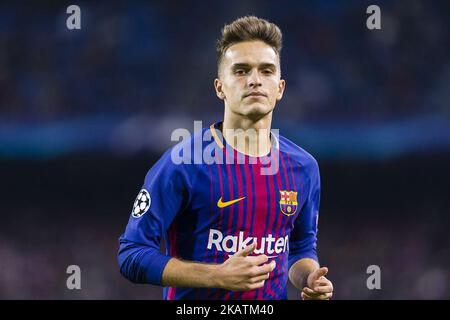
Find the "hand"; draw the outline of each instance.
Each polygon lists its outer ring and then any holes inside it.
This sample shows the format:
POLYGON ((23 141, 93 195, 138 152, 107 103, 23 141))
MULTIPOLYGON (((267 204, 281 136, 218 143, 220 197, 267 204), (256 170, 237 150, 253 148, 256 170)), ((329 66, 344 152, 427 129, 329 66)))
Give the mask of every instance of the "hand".
POLYGON ((257 289, 263 287, 265 282, 269 277, 276 265, 275 260, 267 264, 268 259, 267 255, 249 256, 256 248, 256 242, 239 251, 218 267, 217 279, 220 288, 235 291, 247 291, 257 289))
POLYGON ((322 267, 309 274, 307 281, 307 287, 304 287, 301 293, 302 300, 328 300, 332 297, 333 293, 333 287, 332 282, 325 277, 328 272, 328 268, 322 267))

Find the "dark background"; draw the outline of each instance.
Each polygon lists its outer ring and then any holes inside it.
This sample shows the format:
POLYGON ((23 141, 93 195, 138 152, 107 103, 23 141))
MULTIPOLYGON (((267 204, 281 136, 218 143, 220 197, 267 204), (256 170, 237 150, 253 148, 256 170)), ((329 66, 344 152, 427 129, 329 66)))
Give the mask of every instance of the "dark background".
MULTIPOLYGON (((18 2, 0 3, 0 299, 162 299, 162 288, 146 285, 133 285, 120 276, 116 258, 118 238, 125 228, 132 205, 148 169, 171 144, 170 133, 181 126, 193 132, 193 120, 202 120, 205 127, 223 117, 223 105, 215 96, 212 83, 216 72, 215 43, 224 24, 244 15, 253 14, 277 23, 283 31, 282 72, 287 84, 285 96, 275 109, 273 127, 314 155, 321 168, 322 192, 318 250, 322 264, 329 267, 329 277, 335 285, 335 299, 450 299, 449 199, 450 164, 450 4, 446 1, 345 1, 303 1, 143 2, 78 2, 82 13, 82 29, 73 31, 66 29, 66 7, 72 3, 61 1, 18 2), (79 264, 82 274, 82 290, 66 289, 66 267, 79 264), (366 9, 372 3, 381 7, 382 30, 366 29, 366 9), (381 290, 367 290, 368 265, 378 265, 381 269, 381 290)), ((289 285, 289 298, 298 299, 297 291, 289 285)))

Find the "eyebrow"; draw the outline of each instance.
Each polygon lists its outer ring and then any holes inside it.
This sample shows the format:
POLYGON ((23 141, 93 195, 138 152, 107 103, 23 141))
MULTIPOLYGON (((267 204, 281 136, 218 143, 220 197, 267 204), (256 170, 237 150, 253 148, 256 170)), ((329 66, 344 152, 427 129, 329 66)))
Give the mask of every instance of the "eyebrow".
MULTIPOLYGON (((251 67, 250 64, 246 63, 236 63, 231 66, 233 70, 241 68, 247 69, 251 67)), ((259 68, 263 69, 268 68, 275 70, 276 70, 276 65, 272 63, 261 63, 260 65, 259 63, 259 68)))

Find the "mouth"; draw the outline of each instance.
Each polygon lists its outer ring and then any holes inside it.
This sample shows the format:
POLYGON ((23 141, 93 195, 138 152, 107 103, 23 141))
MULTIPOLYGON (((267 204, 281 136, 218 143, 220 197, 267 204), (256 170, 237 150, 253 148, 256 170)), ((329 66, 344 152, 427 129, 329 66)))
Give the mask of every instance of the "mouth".
POLYGON ((244 98, 249 97, 267 97, 266 95, 260 92, 254 92, 244 95, 244 98))

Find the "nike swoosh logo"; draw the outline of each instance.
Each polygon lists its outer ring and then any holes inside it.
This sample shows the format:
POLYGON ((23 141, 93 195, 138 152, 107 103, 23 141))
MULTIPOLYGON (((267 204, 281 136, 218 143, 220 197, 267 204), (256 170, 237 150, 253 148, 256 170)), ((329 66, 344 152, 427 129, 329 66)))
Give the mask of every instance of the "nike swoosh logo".
POLYGON ((244 197, 236 199, 230 201, 222 202, 222 198, 221 196, 217 203, 217 206, 220 208, 224 208, 233 204, 246 198, 244 197))

